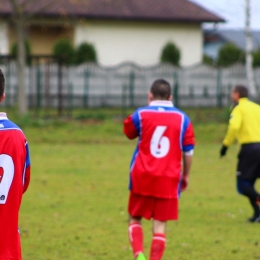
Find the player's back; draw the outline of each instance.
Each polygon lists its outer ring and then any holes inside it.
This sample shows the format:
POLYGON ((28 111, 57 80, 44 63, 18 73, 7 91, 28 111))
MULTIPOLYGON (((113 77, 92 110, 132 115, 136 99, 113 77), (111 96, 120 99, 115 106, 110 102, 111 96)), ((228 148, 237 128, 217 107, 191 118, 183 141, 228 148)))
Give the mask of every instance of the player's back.
POLYGON ((240 143, 245 143, 260 142, 260 106, 257 104, 247 99, 240 99, 239 104, 235 109, 237 110, 241 113, 242 117, 242 122, 239 134, 239 137, 240 143))
POLYGON ((181 111, 171 106, 159 106, 157 101, 156 106, 150 106, 139 109, 132 115, 132 120, 138 133, 139 139, 138 145, 131 164, 131 178, 130 189, 136 193, 149 196, 155 196, 169 198, 174 198, 178 197, 178 187, 180 183, 181 173, 181 168, 182 152, 185 145, 192 145, 193 147, 194 141, 193 130, 190 122, 187 116, 181 111))
POLYGON ((25 174, 27 155, 27 145, 25 137, 22 131, 13 123, 6 118, 7 117, 0 116, 0 191, 0 219, 1 223, 0 232, 0 259, 7 260, 12 259, 16 260, 21 259, 20 244, 20 239, 18 231, 18 217, 21 200, 24 189, 25 174))
POLYGON ((160 107, 158 108, 152 107, 148 110, 144 109, 139 111, 139 113, 141 120, 141 127, 140 136, 139 151, 141 155, 147 155, 146 160, 149 164, 150 171, 157 175, 160 174, 167 175, 174 164, 173 161, 181 161, 182 140, 183 114, 174 108, 164 108, 160 107))

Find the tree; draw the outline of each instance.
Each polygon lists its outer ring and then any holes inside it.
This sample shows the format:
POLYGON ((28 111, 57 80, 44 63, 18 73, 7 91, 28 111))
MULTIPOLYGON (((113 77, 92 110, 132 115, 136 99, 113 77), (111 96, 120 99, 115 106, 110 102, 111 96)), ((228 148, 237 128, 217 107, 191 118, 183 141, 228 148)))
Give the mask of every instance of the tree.
POLYGON ((206 55, 203 55, 203 64, 210 65, 210 66, 214 66, 215 64, 215 63, 214 59, 206 55))
POLYGON ((76 55, 74 48, 69 40, 70 39, 64 38, 63 39, 57 40, 53 48, 53 54, 59 56, 65 64, 69 65, 70 64, 74 64, 76 59, 75 57, 76 55))
POLYGON ((23 5, 17 0, 10 0, 12 5, 13 10, 13 14, 12 18, 15 26, 18 46, 17 65, 17 72, 18 92, 18 105, 19 109, 18 110, 21 115, 25 115, 26 114, 28 110, 28 106, 26 97, 25 86, 25 71, 26 59, 25 38, 25 23, 26 17, 23 10, 23 5))
POLYGON ((179 48, 173 43, 169 42, 164 47, 161 54, 161 62, 167 62, 177 66, 179 66, 180 58, 181 56, 179 48))
MULTIPOLYGON (((11 48, 11 55, 17 58, 18 52, 18 44, 16 43, 15 42, 11 48)), ((27 39, 25 42, 25 49, 26 55, 31 55, 31 48, 30 43, 27 39)), ((26 62, 28 65, 31 64, 31 59, 27 57, 26 62)))
POLYGON ((97 62, 97 56, 96 51, 93 45, 89 43, 85 42, 82 42, 78 47, 76 51, 76 62, 77 64, 81 64, 85 62, 97 62))
POLYGON ((252 36, 250 27, 251 11, 250 4, 250 0, 245 0, 245 25, 246 45, 246 70, 248 86, 251 94, 252 95, 254 96, 256 93, 256 89, 254 79, 253 66, 253 62, 252 53, 253 47, 252 36))
MULTIPOLYGON (((18 45, 17 49, 18 53, 17 58, 17 72, 18 92, 18 108, 20 115, 24 115, 28 112, 28 108, 27 99, 25 88, 25 75, 26 55, 27 55, 25 47, 26 35, 25 30, 27 22, 41 12, 47 9, 53 5, 62 4, 63 0, 43 0, 45 1, 39 0, 5 0, 10 3, 12 10, 12 17, 11 17, 15 27, 17 41, 18 45), (28 13, 28 8, 30 10, 28 13)), ((76 5, 81 4, 87 4, 88 0, 75 0, 71 3, 76 5)), ((66 15, 64 8, 60 8, 60 13, 62 17, 65 17, 66 15)))
POLYGON ((217 62, 219 66, 223 66, 223 67, 232 65, 236 63, 244 63, 245 59, 245 53, 240 49, 233 44, 229 43, 221 47, 218 54, 218 62, 217 62))

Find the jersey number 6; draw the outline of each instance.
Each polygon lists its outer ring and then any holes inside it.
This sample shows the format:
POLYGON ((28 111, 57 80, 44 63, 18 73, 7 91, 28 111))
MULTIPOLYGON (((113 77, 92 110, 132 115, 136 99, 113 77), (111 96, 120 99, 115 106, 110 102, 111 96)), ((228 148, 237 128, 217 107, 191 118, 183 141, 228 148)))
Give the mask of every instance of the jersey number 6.
POLYGON ((9 155, 5 154, 1 154, 0 157, 0 204, 5 204, 6 202, 9 191, 10 188, 13 180, 14 174, 14 164, 12 159, 9 155))
POLYGON ((165 126, 157 126, 152 136, 152 138, 150 144, 150 151, 153 156, 157 158, 161 158, 165 157, 168 153, 170 148, 170 142, 168 137, 164 136, 163 135, 167 127, 165 126))

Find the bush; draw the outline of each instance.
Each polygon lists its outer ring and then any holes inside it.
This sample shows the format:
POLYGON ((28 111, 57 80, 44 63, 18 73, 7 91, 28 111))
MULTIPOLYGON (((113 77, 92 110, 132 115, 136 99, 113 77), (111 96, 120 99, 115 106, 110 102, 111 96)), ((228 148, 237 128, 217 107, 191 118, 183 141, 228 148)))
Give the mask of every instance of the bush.
MULTIPOLYGON (((31 46, 29 40, 26 40, 25 43, 25 47, 26 57, 27 55, 26 61, 27 65, 30 65, 31 64, 31 60, 28 56, 32 55, 31 54, 31 46)), ((14 43, 11 48, 11 55, 15 57, 17 57, 18 51, 18 44, 16 43, 14 43)))
POLYGON ((53 48, 53 55, 59 56, 62 62, 63 62, 68 65, 76 63, 75 62, 76 58, 76 54, 74 49, 69 39, 63 39, 57 40, 53 48))
POLYGON ((166 44, 162 50, 161 57, 161 62, 165 62, 170 63, 174 65, 179 66, 180 58, 181 56, 179 48, 173 43, 170 42, 166 44))
POLYGON ((85 62, 97 62, 97 58, 96 51, 93 45, 85 42, 79 45, 76 51, 76 64, 81 64, 85 62))
POLYGON ((216 65, 214 59, 206 55, 203 55, 203 64, 209 65, 212 66, 216 65))
POLYGON ((236 63, 244 63, 245 61, 245 54, 243 51, 233 44, 226 44, 220 48, 218 55, 218 65, 221 66, 228 66, 232 65, 236 63))
POLYGON ((253 66, 255 67, 259 67, 260 65, 260 49, 257 50, 257 51, 253 53, 253 66))

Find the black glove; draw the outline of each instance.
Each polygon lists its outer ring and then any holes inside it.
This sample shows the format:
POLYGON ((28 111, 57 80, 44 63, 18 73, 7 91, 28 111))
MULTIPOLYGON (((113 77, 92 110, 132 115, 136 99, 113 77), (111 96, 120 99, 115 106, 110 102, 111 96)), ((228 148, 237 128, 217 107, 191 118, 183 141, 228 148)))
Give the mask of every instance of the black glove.
POLYGON ((227 151, 228 147, 224 145, 222 145, 220 152, 220 157, 221 157, 225 156, 227 151))

